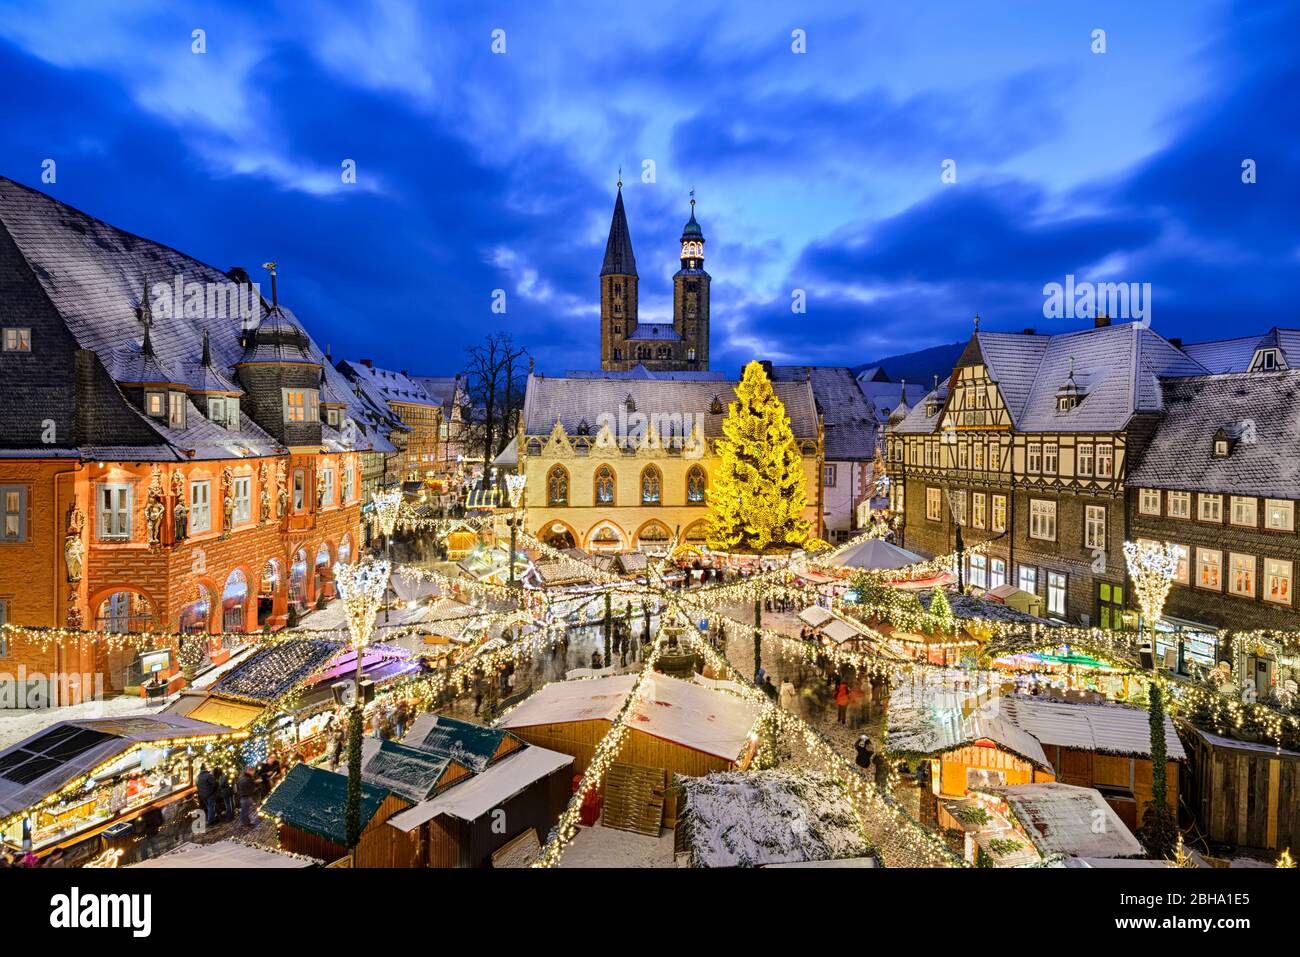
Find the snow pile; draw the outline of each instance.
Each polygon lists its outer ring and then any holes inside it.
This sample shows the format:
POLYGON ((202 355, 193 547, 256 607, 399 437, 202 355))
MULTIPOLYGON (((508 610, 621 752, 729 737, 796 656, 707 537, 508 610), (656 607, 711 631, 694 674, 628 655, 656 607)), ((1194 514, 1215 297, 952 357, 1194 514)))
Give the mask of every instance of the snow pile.
POLYGON ((846 787, 834 776, 809 770, 772 770, 756 772, 721 772, 698 778, 676 778, 681 788, 679 828, 685 829, 685 843, 691 867, 753 867, 771 864, 867 857, 871 852, 854 816, 846 787))

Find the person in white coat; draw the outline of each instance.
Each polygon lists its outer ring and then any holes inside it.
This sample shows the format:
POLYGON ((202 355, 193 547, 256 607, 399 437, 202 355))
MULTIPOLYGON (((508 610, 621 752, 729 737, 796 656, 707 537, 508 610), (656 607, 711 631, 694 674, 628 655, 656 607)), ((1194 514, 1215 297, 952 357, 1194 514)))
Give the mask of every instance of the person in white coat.
POLYGON ((789 678, 784 678, 779 690, 779 703, 783 709, 793 712, 795 709, 795 703, 797 699, 797 694, 794 685, 790 682, 789 678))

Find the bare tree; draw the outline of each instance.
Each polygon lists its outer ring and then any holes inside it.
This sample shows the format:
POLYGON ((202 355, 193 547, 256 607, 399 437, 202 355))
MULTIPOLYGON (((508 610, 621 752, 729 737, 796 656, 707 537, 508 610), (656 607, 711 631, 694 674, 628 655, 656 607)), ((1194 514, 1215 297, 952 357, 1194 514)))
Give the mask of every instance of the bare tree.
POLYGON ((509 333, 495 333, 487 336, 482 344, 467 348, 468 362, 465 372, 467 399, 470 407, 467 419, 474 424, 476 444, 481 443, 486 468, 512 437, 514 412, 522 405, 524 380, 520 373, 528 352, 524 347, 516 345, 509 333))

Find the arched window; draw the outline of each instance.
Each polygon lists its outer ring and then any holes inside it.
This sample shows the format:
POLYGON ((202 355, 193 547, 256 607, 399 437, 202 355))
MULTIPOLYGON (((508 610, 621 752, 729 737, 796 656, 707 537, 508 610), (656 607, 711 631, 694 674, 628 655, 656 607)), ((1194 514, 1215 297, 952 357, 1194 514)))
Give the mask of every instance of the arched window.
POLYGON ((667 526, 657 521, 653 521, 646 524, 639 532, 636 545, 639 550, 654 552, 663 552, 671 542, 671 533, 667 526))
POLYGON ((222 632, 245 632, 245 608, 248 595, 248 582, 242 570, 236 569, 230 573, 224 587, 222 597, 222 632))
POLYGON ((615 501, 615 478, 613 470, 607 465, 600 465, 595 474, 595 500, 596 504, 613 505, 615 501))
POLYGON ((337 558, 337 562, 341 564, 348 564, 351 559, 351 552, 352 548, 349 534, 345 533, 342 538, 338 547, 337 558))
POLYGON ((662 503, 662 475, 655 466, 648 466, 641 474, 641 496, 643 505, 657 505, 662 503))
POLYGON ((97 612, 97 623, 100 630, 112 633, 124 633, 150 631, 154 626, 154 617, 151 603, 146 597, 134 592, 120 591, 112 594, 102 601, 97 612))
POLYGON ((555 466, 548 472, 546 484, 547 496, 547 503, 551 506, 567 506, 569 502, 569 477, 567 471, 562 466, 555 466))
POLYGON ((706 482, 706 475, 704 469, 697 465, 690 468, 687 475, 686 490, 686 500, 689 505, 701 505, 705 504, 706 482))

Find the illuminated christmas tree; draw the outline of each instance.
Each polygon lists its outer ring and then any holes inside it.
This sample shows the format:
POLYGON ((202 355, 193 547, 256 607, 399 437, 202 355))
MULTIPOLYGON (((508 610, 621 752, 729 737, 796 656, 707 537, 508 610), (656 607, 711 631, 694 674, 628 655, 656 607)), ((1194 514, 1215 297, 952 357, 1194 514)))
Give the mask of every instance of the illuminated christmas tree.
POLYGON ((809 538, 810 524, 802 515, 806 505, 805 476, 802 457, 784 407, 760 363, 748 363, 722 426, 724 437, 716 443, 721 462, 707 493, 709 511, 707 534, 709 548, 731 552, 760 553, 801 548, 809 538))

